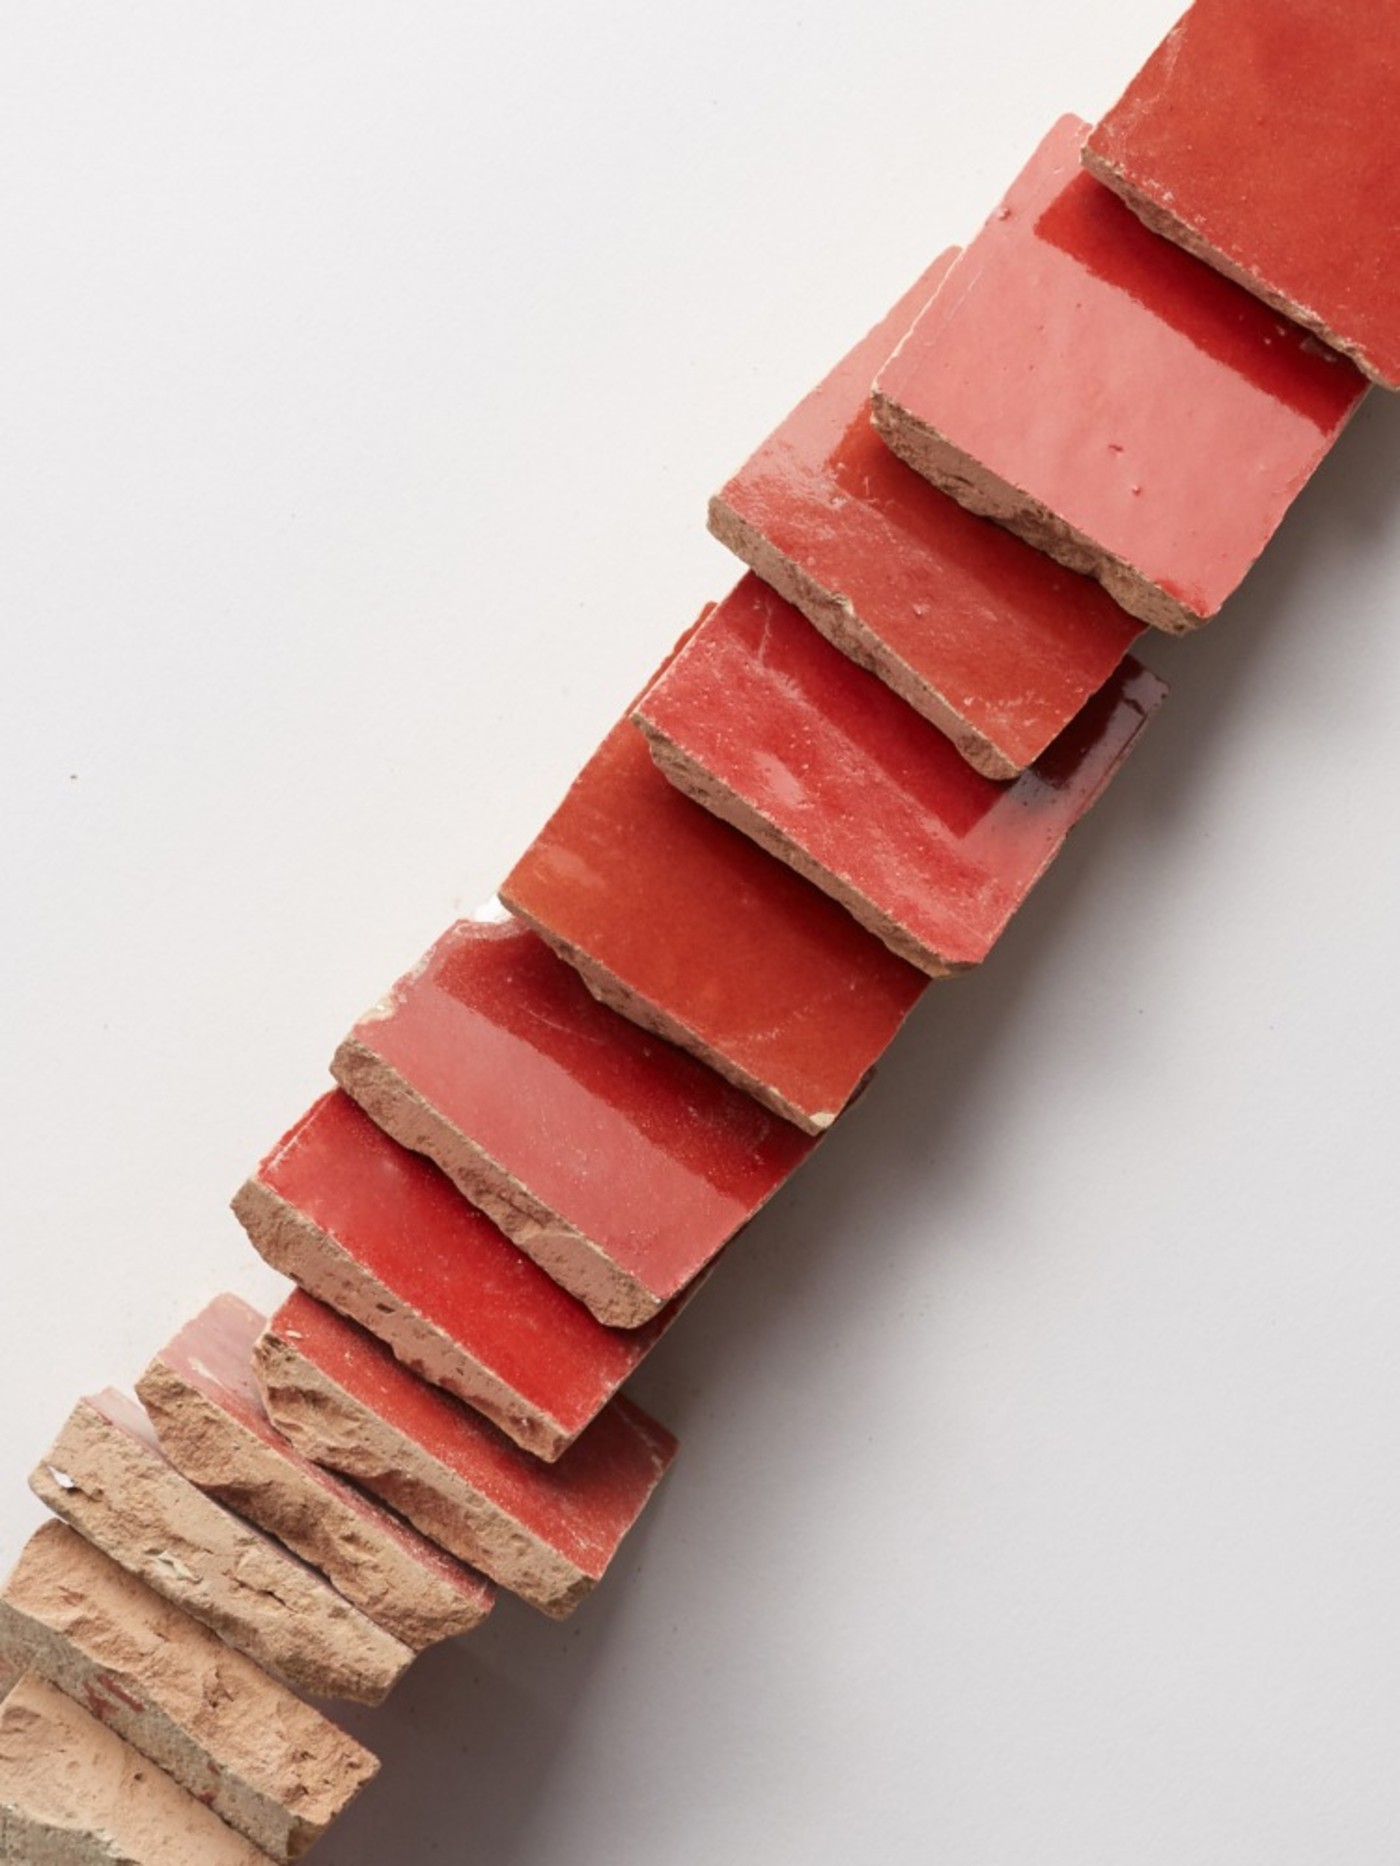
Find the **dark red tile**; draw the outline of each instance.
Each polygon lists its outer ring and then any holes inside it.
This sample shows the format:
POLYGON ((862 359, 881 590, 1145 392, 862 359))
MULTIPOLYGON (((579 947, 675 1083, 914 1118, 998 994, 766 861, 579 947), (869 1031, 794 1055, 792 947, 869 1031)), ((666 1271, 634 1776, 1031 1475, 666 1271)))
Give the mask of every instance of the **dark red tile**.
POLYGON ((581 969, 592 990, 630 1017, 691 1051, 768 1107, 815 1135, 828 1128, 871 1071, 927 982, 806 881, 675 790, 656 769, 638 732, 626 719, 608 736, 501 889, 501 900, 581 969))
POLYGON ((276 1538, 327 1577, 336 1590, 375 1622, 416 1651, 474 1629, 490 1611, 495 1596, 488 1582, 364 1495, 300 1455, 267 1417, 253 1373, 252 1354, 267 1320, 239 1298, 226 1294, 209 1303, 149 1364, 136 1388, 166 1457, 188 1481, 276 1538))
POLYGON ((838 652, 767 585, 750 575, 703 623, 684 650, 639 702, 636 714, 658 762, 672 781, 833 896, 900 955, 933 975, 979 963, 1057 852, 1069 830, 1101 794, 1165 692, 1162 682, 1129 658, 1032 769, 1005 785, 974 772, 944 737, 886 687, 838 652))
POLYGON ((414 1371, 474 1406, 524 1448, 549 1459, 557 1457, 631 1374, 678 1313, 678 1298, 645 1327, 628 1330, 606 1327, 518 1248, 427 1159, 400 1146, 341 1091, 333 1091, 315 1104, 266 1157, 233 1204, 259 1254, 309 1292, 377 1335, 414 1371))
POLYGON ((1400 387, 1400 267, 1396 264, 1400 208, 1400 165, 1395 156, 1395 121, 1400 112, 1400 70, 1394 13, 1359 0, 1196 0, 1089 139, 1085 161, 1153 226, 1350 355, 1365 372, 1392 389, 1400 387))
POLYGON ((472 1410, 410 1373, 374 1338, 298 1290, 274 1315, 256 1351, 258 1375, 270 1416, 305 1455, 357 1479, 440 1544, 545 1612, 559 1618, 572 1610, 598 1581, 672 1460, 677 1446, 671 1434, 623 1397, 616 1397, 558 1462, 546 1465, 508 1442, 472 1410))
POLYGON ((710 528, 844 652, 871 670, 950 738, 966 758, 989 777, 1006 779, 1036 759, 1109 676, 1141 629, 1092 580, 1047 564, 1040 552, 963 508, 890 453, 870 424, 870 382, 936 290, 955 255, 943 254, 762 446, 710 503, 710 528))
POLYGON ((881 431, 901 456, 972 508, 997 518, 1061 561, 1091 572, 1132 614, 1177 633, 1210 618, 1238 585, 1353 412, 1366 386, 1359 372, 1235 285, 1155 234, 1079 166, 1087 125, 1067 117, 1056 126, 878 378, 872 404, 881 431))
POLYGON ((462 922, 450 929, 339 1048, 333 1069, 344 1087, 402 1145, 426 1154, 526 1252, 606 1323, 643 1324, 687 1286, 799 1165, 813 1143, 699 1063, 594 1001, 576 974, 529 931, 513 923, 462 922))

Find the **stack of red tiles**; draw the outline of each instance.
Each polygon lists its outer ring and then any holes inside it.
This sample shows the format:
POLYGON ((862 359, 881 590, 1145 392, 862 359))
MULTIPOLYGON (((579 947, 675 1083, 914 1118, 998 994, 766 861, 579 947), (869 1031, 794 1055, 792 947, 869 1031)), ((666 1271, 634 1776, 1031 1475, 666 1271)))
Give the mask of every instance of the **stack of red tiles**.
POLYGON ((131 1401, 111 1392, 81 1401, 32 1479, 59 1519, 34 1537, 0 1602, 0 1855, 185 1860, 297 1859, 374 1772, 374 1760, 294 1692, 379 1701, 420 1649, 480 1623, 498 1585, 560 1617, 592 1590, 672 1459, 675 1440, 620 1391, 733 1240, 840 1117, 930 984, 979 964, 1134 745, 1165 687, 1126 652, 1147 625, 1178 634, 1210 619, 1236 588, 1374 379, 1400 387, 1400 296, 1377 233, 1400 215, 1400 180, 1348 167, 1348 113, 1397 101, 1392 67, 1376 65, 1364 101, 1352 63, 1286 0, 1199 0, 1100 127, 1061 120, 965 252, 943 254, 714 498, 710 524, 751 569, 682 636, 501 886, 505 916, 457 923, 354 1026, 335 1054, 333 1088, 272 1148, 233 1202, 254 1247, 297 1286, 271 1319, 222 1297, 154 1357, 131 1401), (1291 107, 1306 72, 1349 220, 1321 234, 1302 207, 1315 198, 1253 126, 1291 107), (132 1800, 127 1745, 159 1764, 132 1800))

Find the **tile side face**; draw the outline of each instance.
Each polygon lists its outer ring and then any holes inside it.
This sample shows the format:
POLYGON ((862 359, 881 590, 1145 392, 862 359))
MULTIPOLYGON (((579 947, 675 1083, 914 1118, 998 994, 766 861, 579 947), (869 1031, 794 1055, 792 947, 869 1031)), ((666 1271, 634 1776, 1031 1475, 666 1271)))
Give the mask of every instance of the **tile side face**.
POLYGON ((412 1649, 375 1626, 302 1562, 189 1484, 163 1457, 143 1412, 120 1393, 105 1392, 79 1402, 49 1453, 31 1474, 31 1486, 50 1509, 141 1580, 297 1688, 323 1696, 379 1703, 413 1659, 412 1649))
POLYGON ((556 1464, 545 1464, 521 1452, 459 1403, 407 1373, 375 1339, 298 1291, 273 1317, 257 1349, 258 1376, 271 1416, 305 1454, 347 1474, 390 1503, 426 1534, 545 1612, 562 1618, 596 1583, 675 1455, 675 1439, 624 1398, 616 1398, 556 1464))
POLYGON ((1003 780, 1033 762, 1111 674, 1140 629, 1092 580, 1047 564, 1041 552, 965 509, 892 454, 870 424, 871 381, 943 282, 956 253, 943 254, 752 456, 710 504, 711 529, 842 651, 874 673, 947 737, 978 771, 1003 780))
POLYGON ((342 1043, 334 1065, 338 1081, 402 1144, 427 1153, 468 1197, 483 1206, 509 1237, 605 1323, 631 1327, 647 1322, 700 1272, 804 1160, 813 1143, 692 1058, 596 1002, 573 969, 518 923, 457 922, 342 1043), (511 1081, 517 1092, 503 1097, 500 1082, 511 1081))
POLYGON ((1244 576, 1356 407, 1366 383, 1351 364, 1318 346, 1241 289, 1152 233, 1079 165, 1086 125, 1067 117, 1052 131, 876 381, 872 407, 890 445, 970 507, 995 517, 1059 560, 1088 571, 1139 618, 1175 633, 1194 627, 1216 613, 1244 576))
POLYGON ((524 1448, 556 1458, 629 1376, 675 1316, 674 1306, 647 1327, 629 1331, 606 1327, 516 1246, 427 1159, 400 1146, 342 1092, 334 1091, 320 1100, 269 1153, 234 1205, 259 1252, 308 1291, 379 1336, 411 1369, 475 1406, 524 1448))
POLYGON ((30 1866, 66 1866, 67 1862, 111 1862, 111 1866, 192 1866, 264 1866, 267 1856, 92 1716, 48 1683, 30 1675, 19 1682, 0 1709, 0 1857, 30 1866))
POLYGON ((488 1583, 366 1496, 301 1456, 267 1418, 253 1373, 252 1356, 266 1320, 238 1298, 224 1295, 206 1307, 151 1362, 136 1387, 167 1457, 191 1482, 270 1534, 312 1566, 371 1621, 416 1651, 475 1629, 490 1611, 494 1596, 488 1583))
POLYGON ((1400 226, 1400 166, 1395 159, 1393 124, 1400 109, 1400 48, 1392 15, 1354 0, 1196 0, 1090 137, 1085 157, 1095 174, 1127 199, 1148 223, 1349 355, 1367 374, 1391 389, 1400 388, 1400 273, 1395 264, 1396 229, 1400 226))
POLYGON ((1101 793, 1164 693, 1162 682, 1128 659, 1034 767, 1009 784, 995 783, 972 769, 942 736, 887 688, 836 651, 769 587, 750 575, 710 616, 658 682, 639 701, 636 716, 662 769, 688 794, 737 825, 836 899, 902 956, 932 975, 980 963, 1078 819, 1101 793))
POLYGON ((372 1754, 211 1631, 166 1601, 62 1522, 48 1521, 31 1538, 0 1595, 0 1660, 48 1679, 274 1859, 287 1862, 300 1858, 378 1770, 372 1754))

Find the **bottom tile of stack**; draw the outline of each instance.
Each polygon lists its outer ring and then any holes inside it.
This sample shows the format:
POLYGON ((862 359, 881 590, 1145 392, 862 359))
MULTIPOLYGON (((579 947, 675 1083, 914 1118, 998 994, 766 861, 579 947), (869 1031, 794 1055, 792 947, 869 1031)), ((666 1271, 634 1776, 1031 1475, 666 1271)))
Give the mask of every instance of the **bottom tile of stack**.
POLYGON ((35 1673, 62 1690, 278 1863, 299 1860, 379 1769, 375 1756, 184 1611, 163 1599, 66 1525, 55 1521, 43 1525, 30 1540, 0 1595, 0 1674, 35 1673))
POLYGON ((44 1679, 26 1673, 0 1706, 0 1858, 30 1866, 229 1866, 267 1866, 267 1856, 101 1722, 44 1679))

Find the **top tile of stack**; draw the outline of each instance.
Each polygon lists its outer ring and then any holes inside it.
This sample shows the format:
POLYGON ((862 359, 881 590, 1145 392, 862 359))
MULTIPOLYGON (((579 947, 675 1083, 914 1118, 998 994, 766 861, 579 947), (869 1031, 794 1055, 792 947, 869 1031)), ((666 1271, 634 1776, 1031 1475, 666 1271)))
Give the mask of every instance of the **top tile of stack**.
POLYGON ((1084 161, 1152 226, 1347 354, 1375 381, 1400 389, 1400 268, 1396 266, 1400 205, 1400 165, 1394 154, 1394 120, 1400 108, 1400 46, 1394 9, 1350 0, 1196 0, 1089 138, 1084 161))

